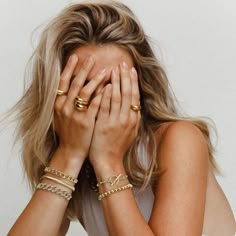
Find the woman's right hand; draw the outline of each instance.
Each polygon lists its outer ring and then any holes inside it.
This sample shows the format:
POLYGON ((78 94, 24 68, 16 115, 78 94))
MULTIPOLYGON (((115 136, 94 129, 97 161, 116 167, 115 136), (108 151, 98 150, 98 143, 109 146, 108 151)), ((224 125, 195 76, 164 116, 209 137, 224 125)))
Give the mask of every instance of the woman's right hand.
POLYGON ((59 90, 66 92, 66 94, 57 96, 55 103, 54 121, 56 134, 59 136, 59 145, 58 149, 63 150, 64 153, 68 154, 67 158, 73 157, 73 158, 78 158, 83 160, 87 157, 93 133, 95 123, 95 119, 99 108, 102 96, 102 92, 91 99, 92 94, 94 93, 96 89, 103 80, 106 74, 105 70, 100 71, 100 72, 84 86, 85 82, 94 64, 94 60, 92 57, 88 57, 83 63, 78 73, 70 84, 71 78, 78 62, 78 57, 74 53, 69 59, 61 75, 59 86, 59 90), (74 101, 77 96, 89 102, 88 109, 85 111, 80 111, 75 108, 74 101))

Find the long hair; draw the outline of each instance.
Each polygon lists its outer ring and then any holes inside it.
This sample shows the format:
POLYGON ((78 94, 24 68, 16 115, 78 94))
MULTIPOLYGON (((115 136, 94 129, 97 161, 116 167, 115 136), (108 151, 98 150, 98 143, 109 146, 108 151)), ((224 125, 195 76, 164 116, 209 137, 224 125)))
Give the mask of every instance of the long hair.
MULTIPOLYGON (((67 59, 74 49, 91 44, 99 45, 104 44, 115 44, 126 50, 132 58, 138 74, 142 109, 140 126, 137 137, 126 153, 124 160, 124 165, 130 181, 135 186, 139 186, 142 192, 149 182, 154 183, 163 172, 158 165, 156 158, 157 144, 155 140, 155 132, 164 124, 171 121, 186 120, 194 123, 202 132, 208 145, 209 155, 209 160, 214 170, 218 172, 218 167, 213 156, 213 147, 210 138, 209 126, 204 120, 181 116, 178 112, 176 100, 171 89, 165 72, 155 55, 143 30, 138 20, 129 8, 120 2, 113 1, 97 2, 89 2, 71 5, 62 11, 46 25, 41 35, 39 42, 30 59, 29 70, 30 83, 25 90, 24 95, 14 107, 18 112, 19 123, 18 136, 22 141, 22 158, 26 174, 33 190, 39 182, 45 167, 49 162, 58 146, 58 140, 53 129, 54 104, 56 97, 56 88, 58 88, 61 73, 65 66, 67 59), (138 157, 140 143, 143 145, 148 164, 145 168, 138 157)), ((88 159, 84 163, 78 177, 79 183, 68 206, 66 214, 69 219, 81 218, 80 212, 81 206, 80 201, 81 190, 79 184, 86 180, 95 191, 96 176, 88 159)))

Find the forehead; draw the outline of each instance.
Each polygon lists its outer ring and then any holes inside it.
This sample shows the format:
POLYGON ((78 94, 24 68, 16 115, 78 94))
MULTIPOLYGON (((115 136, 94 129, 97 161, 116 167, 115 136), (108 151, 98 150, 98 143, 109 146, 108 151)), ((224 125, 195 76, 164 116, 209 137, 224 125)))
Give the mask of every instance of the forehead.
POLYGON ((106 44, 102 45, 88 45, 77 48, 73 53, 77 54, 78 58, 79 58, 77 66, 73 74, 77 74, 83 63, 87 57, 91 56, 95 59, 95 63, 89 75, 89 77, 93 77, 95 75, 101 70, 105 68, 107 72, 108 75, 114 67, 120 64, 124 61, 126 62, 129 68, 133 67, 133 62, 132 58, 128 52, 124 49, 118 46, 119 45, 109 44, 106 44))

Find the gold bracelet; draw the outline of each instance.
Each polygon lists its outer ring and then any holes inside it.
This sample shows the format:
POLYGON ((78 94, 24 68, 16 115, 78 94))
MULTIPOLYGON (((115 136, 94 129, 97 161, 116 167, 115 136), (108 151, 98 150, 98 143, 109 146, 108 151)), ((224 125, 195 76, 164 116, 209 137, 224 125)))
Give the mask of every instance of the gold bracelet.
POLYGON ((46 173, 50 173, 62 178, 67 180, 72 183, 75 184, 78 182, 78 179, 69 175, 67 175, 64 173, 51 167, 45 167, 44 172, 46 173))
POLYGON ((113 189, 110 190, 103 193, 98 196, 98 200, 102 200, 105 196, 106 197, 111 194, 117 192, 127 189, 133 188, 133 185, 129 183, 129 184, 123 186, 113 189))
POLYGON ((72 186, 56 178, 50 176, 44 175, 39 179, 42 180, 44 178, 52 180, 57 183, 58 183, 72 190, 72 191, 76 191, 75 190, 74 186, 72 186))
POLYGON ((57 187, 50 184, 44 183, 39 183, 36 188, 36 189, 40 189, 49 191, 58 195, 64 198, 69 201, 72 197, 72 194, 69 192, 63 190, 57 187))
POLYGON ((103 181, 97 183, 97 187, 99 187, 101 184, 110 183, 111 186, 115 185, 113 184, 118 184, 120 180, 123 180, 128 178, 128 175, 124 175, 120 174, 118 175, 114 175, 108 178, 107 180, 103 181))

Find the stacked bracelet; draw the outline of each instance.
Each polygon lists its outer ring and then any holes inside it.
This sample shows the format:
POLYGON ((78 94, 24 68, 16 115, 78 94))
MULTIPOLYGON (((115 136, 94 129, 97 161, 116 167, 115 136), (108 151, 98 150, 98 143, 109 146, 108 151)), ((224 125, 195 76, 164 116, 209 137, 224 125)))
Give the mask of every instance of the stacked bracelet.
POLYGON ((39 183, 36 188, 39 189, 46 190, 56 194, 64 198, 69 201, 72 197, 71 193, 70 193, 59 188, 50 184, 44 183, 39 183))
MULTIPOLYGON (((44 178, 49 179, 55 182, 64 186, 73 191, 75 191, 75 187, 74 186, 78 181, 77 179, 69 175, 67 175, 61 171, 54 169, 50 167, 46 167, 44 170, 45 173, 49 173, 56 176, 56 177, 54 177, 47 175, 43 175, 40 179, 40 181, 44 178), (63 180, 58 179, 60 178, 55 178, 57 177, 59 177, 63 180), (69 182, 64 182, 67 181, 69 182)), ((56 194, 64 198, 69 201, 72 197, 72 195, 71 193, 60 188, 56 186, 50 185, 52 184, 44 183, 40 182, 36 188, 39 189, 46 190, 56 194)))
POLYGON ((78 182, 78 178, 77 180, 76 178, 69 175, 67 175, 64 173, 51 167, 46 167, 44 170, 45 173, 50 173, 62 178, 63 179, 65 179, 74 184, 76 184, 78 182))
POLYGON ((39 179, 42 180, 44 178, 52 180, 55 182, 60 184, 72 190, 73 191, 75 191, 75 187, 68 184, 56 178, 50 176, 44 175, 39 179))
POLYGON ((111 194, 117 192, 128 189, 133 188, 133 185, 129 183, 129 184, 113 189, 110 190, 103 193, 98 196, 98 200, 102 200, 105 196, 106 197, 111 194))

